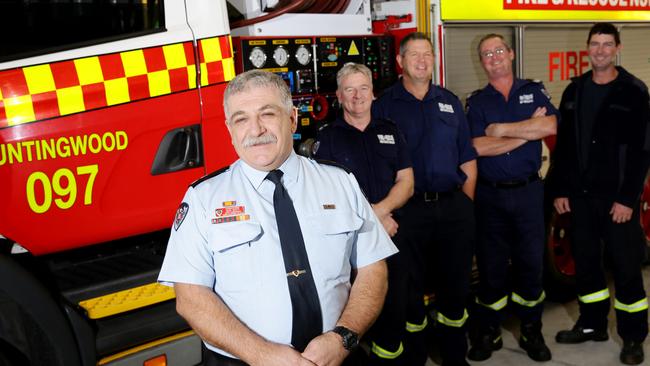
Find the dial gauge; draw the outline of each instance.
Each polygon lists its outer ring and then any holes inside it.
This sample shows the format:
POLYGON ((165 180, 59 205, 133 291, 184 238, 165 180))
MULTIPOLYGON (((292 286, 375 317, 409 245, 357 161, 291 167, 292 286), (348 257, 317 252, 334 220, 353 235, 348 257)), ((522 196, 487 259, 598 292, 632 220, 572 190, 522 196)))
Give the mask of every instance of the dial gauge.
POLYGON ((252 64, 255 68, 261 68, 266 62, 267 57, 264 51, 259 47, 255 47, 250 51, 249 55, 249 59, 252 64))
POLYGON ((307 65, 311 60, 311 54, 308 48, 303 45, 301 45, 297 50, 295 54, 296 60, 302 65, 307 65))
POLYGON ((273 58, 275 62, 277 65, 282 67, 286 65, 288 65, 287 64, 289 60, 289 55, 286 49, 281 46, 279 46, 274 50, 273 54, 273 58))

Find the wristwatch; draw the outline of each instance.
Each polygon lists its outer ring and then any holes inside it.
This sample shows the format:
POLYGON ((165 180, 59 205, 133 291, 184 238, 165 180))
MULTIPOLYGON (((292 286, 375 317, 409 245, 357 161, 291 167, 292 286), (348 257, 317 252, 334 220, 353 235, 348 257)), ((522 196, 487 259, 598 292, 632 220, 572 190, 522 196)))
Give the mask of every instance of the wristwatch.
POLYGON ((351 351, 358 347, 359 343, 359 338, 357 333, 345 327, 341 326, 337 326, 331 331, 341 336, 342 340, 343 346, 346 350, 351 351))

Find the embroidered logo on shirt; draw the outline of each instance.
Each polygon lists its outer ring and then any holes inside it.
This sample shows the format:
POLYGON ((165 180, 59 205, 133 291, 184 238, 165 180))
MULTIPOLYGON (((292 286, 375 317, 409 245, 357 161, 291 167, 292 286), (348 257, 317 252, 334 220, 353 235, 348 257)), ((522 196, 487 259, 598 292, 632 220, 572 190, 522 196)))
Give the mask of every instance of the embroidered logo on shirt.
POLYGON ((175 231, 177 231, 179 227, 180 227, 186 216, 189 210, 189 206, 186 202, 182 202, 177 210, 174 221, 174 227, 175 231))
POLYGON ((218 224, 227 222, 242 221, 249 220, 251 215, 245 214, 245 206, 236 206, 236 201, 226 201, 222 203, 224 207, 215 209, 215 215, 216 217, 211 220, 212 224, 218 224))
POLYGON ((323 209, 327 210, 331 210, 336 209, 336 208, 335 204, 323 204, 323 209))
POLYGON ((438 102, 438 104, 441 112, 454 113, 454 111, 452 105, 438 102))
POLYGON ((395 144, 395 140, 393 135, 384 135, 378 134, 377 136, 379 140, 380 144, 395 144))
POLYGON ((519 103, 522 104, 529 104, 534 102, 534 99, 533 94, 524 94, 519 96, 519 103))

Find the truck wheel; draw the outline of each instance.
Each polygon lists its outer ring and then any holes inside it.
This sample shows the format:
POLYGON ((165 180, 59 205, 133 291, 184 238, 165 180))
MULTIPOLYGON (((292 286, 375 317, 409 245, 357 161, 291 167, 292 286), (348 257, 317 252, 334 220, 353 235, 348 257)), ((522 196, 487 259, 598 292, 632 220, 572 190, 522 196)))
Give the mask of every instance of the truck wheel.
POLYGON ((553 211, 548 221, 545 256, 545 290, 550 301, 565 302, 575 298, 575 265, 570 248, 570 241, 568 231, 570 224, 570 220, 569 215, 559 215, 553 211))
POLYGON ((643 230, 646 245, 646 249, 645 254, 646 255, 644 263, 646 264, 650 264, 650 178, 646 178, 643 191, 641 196, 640 207, 640 216, 641 226, 643 230))

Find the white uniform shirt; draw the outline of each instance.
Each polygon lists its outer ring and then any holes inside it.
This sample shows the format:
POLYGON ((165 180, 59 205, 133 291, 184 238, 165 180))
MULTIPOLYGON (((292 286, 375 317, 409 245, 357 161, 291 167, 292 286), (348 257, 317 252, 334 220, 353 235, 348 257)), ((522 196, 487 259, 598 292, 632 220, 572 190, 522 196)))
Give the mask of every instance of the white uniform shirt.
MULTIPOLYGON (((177 213, 163 264, 158 280, 167 285, 177 282, 200 285, 213 288, 233 313, 247 326, 268 340, 290 345, 292 324, 291 302, 273 205, 274 183, 264 179, 269 172, 257 171, 239 159, 226 171, 189 188, 177 213)), ((353 176, 340 168, 321 164, 292 153, 279 169, 283 171, 283 182, 292 200, 299 220, 323 315, 323 331, 332 330, 349 298, 351 269, 363 267, 394 254, 397 250, 376 217, 353 176)), ((207 344, 208 348, 223 354, 228 354, 207 344)))

